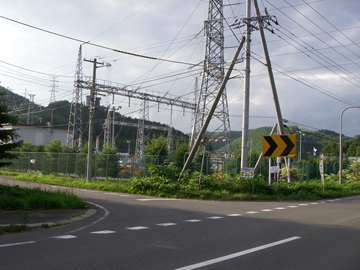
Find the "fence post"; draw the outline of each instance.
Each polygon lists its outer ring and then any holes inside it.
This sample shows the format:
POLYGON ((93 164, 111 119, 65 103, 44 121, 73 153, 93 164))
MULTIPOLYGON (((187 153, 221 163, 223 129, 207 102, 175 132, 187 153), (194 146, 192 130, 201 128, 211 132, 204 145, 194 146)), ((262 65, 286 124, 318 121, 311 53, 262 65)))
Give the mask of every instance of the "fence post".
POLYGON ((49 174, 53 173, 52 172, 52 154, 53 153, 49 152, 50 158, 50 163, 49 174))
POLYGON ((44 152, 42 152, 42 165, 41 172, 44 173, 44 163, 45 161, 44 152))
MULTIPOLYGON (((98 159, 97 161, 98 157, 97 152, 95 152, 95 169, 94 167, 95 173, 94 171, 95 180, 97 180, 97 163, 98 159)), ((91 163, 90 166, 92 166, 91 163)))
POLYGON ((68 157, 69 153, 67 151, 66 153, 66 174, 64 175, 69 175, 68 172, 68 157))
POLYGON ((58 155, 58 170, 57 175, 59 175, 60 171, 60 158, 61 160, 60 156, 61 158, 61 153, 56 154, 58 155))
POLYGON ((106 171, 105 176, 107 179, 108 165, 109 154, 106 154, 106 171))

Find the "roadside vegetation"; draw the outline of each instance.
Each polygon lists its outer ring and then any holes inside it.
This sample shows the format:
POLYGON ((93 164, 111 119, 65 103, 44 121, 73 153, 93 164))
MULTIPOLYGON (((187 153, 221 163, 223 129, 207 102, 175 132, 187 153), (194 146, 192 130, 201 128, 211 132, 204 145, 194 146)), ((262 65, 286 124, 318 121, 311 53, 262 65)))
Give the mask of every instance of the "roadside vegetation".
POLYGON ((0 185, 0 211, 27 211, 40 210, 63 209, 86 209, 87 205, 80 199, 75 195, 69 192, 40 190, 39 188, 33 189, 22 188, 18 186, 12 186, 0 185))
POLYGON ((5 233, 10 233, 23 231, 27 229, 26 224, 28 224, 30 220, 28 212, 40 210, 71 209, 87 209, 88 207, 84 202, 75 195, 69 192, 39 190, 39 188, 31 189, 14 186, 0 185, 0 211, 18 211, 22 213, 21 218, 19 218, 19 224, 21 225, 13 224, 6 226, 0 226, 0 234, 5 233))
MULTIPOLYGON (((343 182, 340 186, 338 182, 338 175, 326 175, 324 186, 320 180, 315 179, 307 181, 294 181, 287 183, 284 176, 280 177, 280 182, 269 185, 261 175, 253 179, 240 179, 240 176, 232 177, 228 175, 220 175, 216 174, 200 176, 199 172, 187 172, 180 177, 180 168, 171 163, 168 165, 148 165, 149 176, 140 178, 132 178, 131 181, 115 181, 110 179, 102 180, 95 180, 89 183, 82 179, 67 177, 61 177, 53 175, 45 175, 34 173, 20 173, 16 172, 0 171, 1 175, 10 175, 16 180, 71 187, 106 191, 137 194, 170 198, 178 198, 208 200, 230 200, 237 201, 260 200, 314 200, 332 198, 360 194, 360 184, 358 181, 358 171, 354 170, 343 170, 343 182)), ((291 174, 295 176, 300 173, 298 169, 294 168, 291 174)))

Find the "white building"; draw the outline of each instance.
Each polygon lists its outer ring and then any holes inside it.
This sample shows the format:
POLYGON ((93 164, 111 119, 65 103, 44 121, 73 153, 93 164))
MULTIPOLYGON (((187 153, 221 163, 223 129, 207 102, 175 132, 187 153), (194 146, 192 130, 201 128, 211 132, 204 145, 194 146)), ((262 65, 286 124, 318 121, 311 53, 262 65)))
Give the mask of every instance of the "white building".
POLYGON ((26 125, 18 124, 14 126, 14 128, 19 137, 14 140, 16 141, 22 140, 25 142, 31 141, 32 145, 49 145, 51 141, 55 139, 59 139, 64 147, 67 139, 67 129, 63 128, 54 127, 48 126, 40 126, 26 125))

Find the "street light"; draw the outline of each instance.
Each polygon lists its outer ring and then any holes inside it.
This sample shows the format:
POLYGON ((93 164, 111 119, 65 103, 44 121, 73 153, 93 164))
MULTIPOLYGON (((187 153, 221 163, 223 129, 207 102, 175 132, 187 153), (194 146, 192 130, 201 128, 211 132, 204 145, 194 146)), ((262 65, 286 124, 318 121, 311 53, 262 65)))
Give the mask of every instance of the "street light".
POLYGON ((350 106, 352 107, 348 107, 343 110, 340 116, 340 138, 339 161, 339 184, 342 184, 342 117, 344 112, 348 109, 355 108, 359 108, 360 110, 360 106, 350 106))

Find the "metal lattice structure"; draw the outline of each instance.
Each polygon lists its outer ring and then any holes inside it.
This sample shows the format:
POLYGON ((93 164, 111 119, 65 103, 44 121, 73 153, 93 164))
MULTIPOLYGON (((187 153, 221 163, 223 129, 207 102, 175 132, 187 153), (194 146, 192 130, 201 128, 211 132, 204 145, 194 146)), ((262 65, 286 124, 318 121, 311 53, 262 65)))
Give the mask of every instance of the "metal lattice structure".
POLYGON ((109 104, 107 114, 107 118, 103 126, 104 134, 104 147, 107 144, 111 144, 112 139, 111 136, 111 129, 110 125, 111 121, 110 117, 110 106, 109 104))
POLYGON ((79 149, 81 146, 82 124, 82 87, 83 89, 82 83, 83 79, 82 68, 82 46, 80 45, 79 49, 75 76, 74 81, 74 89, 70 109, 68 126, 67 141, 67 147, 73 148, 77 144, 79 149))
MULTIPOLYGON (((216 96, 224 76, 224 44, 223 9, 223 0, 209 0, 208 19, 204 24, 204 28, 206 40, 204 66, 202 80, 200 90, 197 96, 196 108, 193 125, 190 144, 193 145, 194 141, 197 137, 212 104, 216 96)), ((228 106, 226 90, 224 90, 211 121, 212 125, 216 127, 212 133, 216 134, 218 139, 218 143, 222 143, 222 146, 225 146, 225 151, 228 152, 230 126, 228 106)))
POLYGON ((56 89, 57 85, 56 87, 56 82, 59 82, 55 80, 55 77, 52 78, 54 79, 50 82, 52 82, 51 87, 50 93, 51 92, 49 103, 52 103, 56 101, 55 96, 56 91, 57 93, 56 89))
POLYGON ((136 146, 135 150, 135 154, 137 157, 141 157, 144 153, 145 143, 145 141, 147 137, 145 133, 145 120, 149 120, 149 102, 148 100, 144 98, 145 99, 141 99, 140 110, 140 116, 138 121, 137 134, 136 146))

